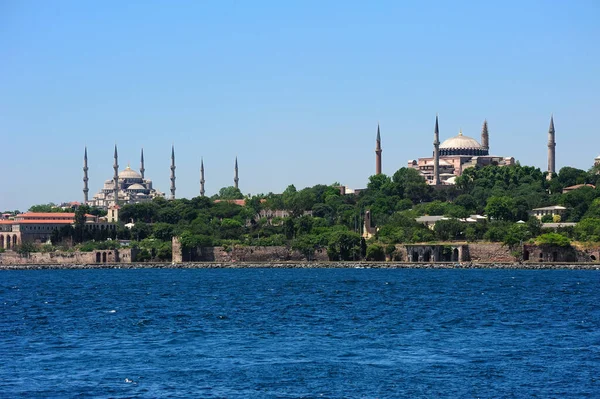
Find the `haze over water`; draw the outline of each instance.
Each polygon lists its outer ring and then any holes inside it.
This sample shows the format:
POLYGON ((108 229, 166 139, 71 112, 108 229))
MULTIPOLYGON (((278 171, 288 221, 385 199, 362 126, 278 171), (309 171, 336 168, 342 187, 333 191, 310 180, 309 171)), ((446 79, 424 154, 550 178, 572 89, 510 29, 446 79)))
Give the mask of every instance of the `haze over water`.
POLYGON ((383 270, 361 269, 116 269, 102 270, 6 271, 0 274, 0 397, 210 397, 489 397, 600 397, 598 374, 600 347, 599 275, 597 271, 565 270, 383 270))

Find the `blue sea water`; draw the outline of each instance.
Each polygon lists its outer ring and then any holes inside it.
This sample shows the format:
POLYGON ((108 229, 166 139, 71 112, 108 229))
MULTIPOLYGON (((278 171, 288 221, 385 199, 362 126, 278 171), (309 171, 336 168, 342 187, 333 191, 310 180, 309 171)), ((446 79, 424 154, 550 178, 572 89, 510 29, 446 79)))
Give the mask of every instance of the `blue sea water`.
POLYGON ((600 275, 598 271, 546 270, 253 269, 116 269, 108 270, 40 270, 0 272, 0 397, 102 397, 125 398, 145 397, 303 398, 378 398, 399 397, 422 398, 571 398, 600 397, 600 275))

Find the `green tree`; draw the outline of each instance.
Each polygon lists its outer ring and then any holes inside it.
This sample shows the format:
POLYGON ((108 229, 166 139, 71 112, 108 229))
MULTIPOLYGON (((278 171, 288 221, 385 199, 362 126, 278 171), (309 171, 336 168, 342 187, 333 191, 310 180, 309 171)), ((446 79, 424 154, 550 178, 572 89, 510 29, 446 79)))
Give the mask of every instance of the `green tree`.
POLYGON ((242 233, 243 227, 242 223, 234 219, 229 219, 227 218, 222 220, 220 232, 221 238, 228 239, 239 239, 242 233))
POLYGON ((529 227, 526 223, 516 223, 509 226, 507 230, 502 241, 506 245, 511 248, 513 248, 517 245, 521 245, 525 241, 526 241, 532 237, 529 227))
POLYGON ((233 186, 227 186, 229 187, 224 187, 220 189, 218 194, 215 199, 227 200, 242 199, 244 198, 244 196, 239 189, 233 186))
POLYGON ((485 209, 487 215, 492 219, 502 221, 514 221, 515 217, 513 210, 515 206, 515 202, 511 197, 507 196, 502 196, 498 197, 490 197, 487 202, 485 209))
POLYGON ((57 206, 57 205, 51 202, 52 203, 34 205, 29 208, 28 212, 45 213, 52 213, 65 212, 62 208, 58 207, 57 206))
POLYGON ((372 244, 367 246, 366 253, 366 259, 370 261, 385 261, 385 255, 384 248, 380 245, 376 244, 372 244))
POLYGON ((459 239, 464 238, 464 230, 466 227, 463 222, 456 219, 449 219, 445 220, 440 220, 435 223, 434 230, 437 238, 444 241, 449 240, 455 240, 459 239))
POLYGON ((327 252, 330 260, 358 260, 360 257, 360 246, 361 238, 359 234, 345 230, 336 230, 331 233, 328 244, 327 252))
POLYGON ((152 224, 152 236, 157 239, 163 241, 171 241, 172 237, 174 236, 174 232, 175 228, 173 225, 162 222, 152 224))
POLYGON ((17 248, 17 252, 20 256, 25 257, 29 257, 30 253, 38 251, 37 250, 37 246, 34 244, 30 242, 27 241, 20 244, 17 248))
POLYGON ((558 233, 546 233, 539 236, 536 240, 536 244, 542 246, 551 246, 566 247, 570 247, 571 244, 569 238, 565 236, 558 233))
POLYGON ((600 242, 600 218, 585 218, 580 221, 574 228, 574 233, 576 238, 581 241, 585 241, 600 242))

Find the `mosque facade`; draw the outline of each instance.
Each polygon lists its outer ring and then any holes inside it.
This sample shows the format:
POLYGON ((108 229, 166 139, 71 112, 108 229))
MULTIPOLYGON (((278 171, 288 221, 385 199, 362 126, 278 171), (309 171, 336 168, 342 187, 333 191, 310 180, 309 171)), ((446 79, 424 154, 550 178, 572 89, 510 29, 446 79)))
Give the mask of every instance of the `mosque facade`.
MULTIPOLYGON (((140 165, 139 172, 133 169, 129 165, 123 170, 119 171, 118 152, 116 144, 114 150, 113 178, 105 181, 101 190, 90 199, 88 195, 89 191, 88 165, 87 148, 84 149, 83 185, 84 204, 103 209, 110 209, 128 204, 132 204, 150 201, 157 197, 166 198, 166 194, 153 187, 152 180, 145 178, 144 155, 143 148, 141 152, 140 165)), ((169 199, 174 200, 176 197, 175 153, 173 145, 171 154, 170 179, 170 195, 169 199)), ((200 172, 200 196, 205 196, 205 175, 203 158, 201 159, 200 172)), ((239 189, 239 181, 238 160, 236 156, 234 170, 234 187, 239 189)))
MULTIPOLYGON (((153 187, 152 180, 145 178, 144 156, 142 149, 141 156, 140 169, 138 173, 128 165, 125 169, 119 171, 117 147, 115 145, 114 158, 114 177, 105 181, 101 190, 90 199, 88 197, 88 184, 87 149, 85 149, 84 158, 84 190, 84 203, 97 208, 107 209, 111 206, 118 205, 132 204, 149 201, 158 197, 165 197, 165 194, 153 187)), ((175 192, 174 157, 174 149, 172 150, 171 185, 172 198, 175 192)))
POLYGON ((454 184, 456 177, 461 176, 464 170, 471 167, 491 165, 507 166, 516 164, 513 157, 490 155, 489 146, 489 134, 487 121, 484 121, 481 134, 481 143, 471 137, 464 135, 461 130, 458 135, 447 139, 440 143, 439 138, 439 124, 437 116, 434 132, 434 150, 431 157, 414 159, 408 161, 408 167, 418 170, 430 185, 443 185, 454 184))
MULTIPOLYGON (((428 184, 436 186, 455 184, 455 179, 463 174, 465 169, 472 167, 491 165, 508 166, 516 164, 513 156, 499 156, 490 154, 489 135, 487 120, 483 123, 480 142, 473 138, 465 135, 460 131, 458 135, 447 139, 440 143, 439 134, 439 121, 436 115, 434 131, 433 152, 432 156, 428 157, 409 160, 407 166, 418 171, 426 180, 428 184)), ((555 165, 556 143, 553 116, 551 118, 548 133, 548 161, 547 178, 551 179, 556 172, 555 165)), ((378 124, 376 143, 376 175, 381 173, 382 154, 380 128, 378 124)), ((600 165, 600 156, 594 160, 596 165, 600 165)))

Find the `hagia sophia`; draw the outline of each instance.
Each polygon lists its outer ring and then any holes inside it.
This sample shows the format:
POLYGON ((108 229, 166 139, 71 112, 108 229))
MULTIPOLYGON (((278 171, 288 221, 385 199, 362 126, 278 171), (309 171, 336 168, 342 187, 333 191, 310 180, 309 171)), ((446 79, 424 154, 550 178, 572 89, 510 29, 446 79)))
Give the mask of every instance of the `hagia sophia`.
MULTIPOLYGON (((471 167, 491 165, 506 166, 515 165, 515 157, 490 155, 488 123, 484 121, 481 134, 481 144, 474 138, 463 135, 461 130, 457 136, 446 139, 440 144, 439 131, 439 121, 436 115, 434 131, 433 152, 432 156, 409 160, 407 166, 417 170, 424 177, 428 184, 435 186, 453 185, 457 177, 461 176, 464 170, 471 167)), ((555 166, 555 133, 553 117, 551 117, 548 135, 548 166, 547 171, 549 176, 556 173, 555 166)), ((376 174, 381 174, 382 153, 380 129, 378 125, 376 143, 376 174)))
POLYGON ((506 157, 490 155, 489 148, 489 135, 487 121, 484 121, 481 136, 481 144, 476 139, 463 135, 461 130, 458 135, 447 139, 440 144, 439 141, 439 129, 438 118, 436 117, 434 144, 434 151, 432 157, 424 158, 408 161, 408 167, 417 169, 429 184, 454 184, 456 177, 460 176, 463 170, 470 167, 479 166, 483 166, 492 164, 502 166, 512 165, 516 162, 513 157, 506 157), (438 163, 438 174, 436 174, 436 148, 439 156, 438 163))

